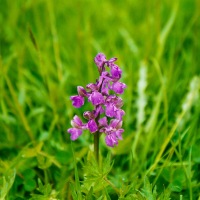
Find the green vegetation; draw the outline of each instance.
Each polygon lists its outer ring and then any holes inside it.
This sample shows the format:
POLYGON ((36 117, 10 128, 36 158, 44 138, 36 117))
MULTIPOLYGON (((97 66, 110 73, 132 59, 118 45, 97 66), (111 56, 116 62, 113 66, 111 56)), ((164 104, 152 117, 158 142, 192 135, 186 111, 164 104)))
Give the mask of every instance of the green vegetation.
POLYGON ((200 51, 200 1, 196 0, 163 1, 155 0, 148 1, 130 0, 121 1, 117 0, 108 1, 76 0, 72 1, 50 0, 0 0, 0 132, 0 200, 29 199, 36 200, 65 199, 111 199, 166 200, 170 199, 187 200, 193 200, 200 199, 200 51), (98 75, 98 71, 93 61, 94 56, 99 52, 104 52, 108 58, 119 57, 117 62, 123 70, 123 81, 128 85, 123 95, 125 115, 123 127, 125 131, 118 147, 109 148, 105 145, 103 136, 100 140, 100 168, 96 163, 93 157, 93 138, 87 130, 77 141, 71 143, 69 135, 66 131, 70 126, 70 121, 75 114, 80 116, 83 111, 90 108, 86 106, 82 109, 73 109, 69 97, 76 93, 76 86, 94 82, 98 75))

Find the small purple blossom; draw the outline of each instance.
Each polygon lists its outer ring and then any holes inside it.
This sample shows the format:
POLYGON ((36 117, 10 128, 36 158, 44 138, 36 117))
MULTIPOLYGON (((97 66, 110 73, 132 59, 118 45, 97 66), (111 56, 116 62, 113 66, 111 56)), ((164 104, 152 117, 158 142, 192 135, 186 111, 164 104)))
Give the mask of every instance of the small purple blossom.
POLYGON ((71 96, 71 98, 70 98, 72 101, 72 105, 77 108, 79 108, 84 105, 84 98, 82 96, 76 95, 78 96, 71 96))
POLYGON ((88 129, 89 129, 91 133, 95 133, 98 129, 97 123, 96 123, 94 119, 90 119, 92 120, 89 120, 88 124, 86 125, 88 125, 88 129))
POLYGON ((102 53, 98 53, 94 59, 95 64, 97 65, 98 69, 100 75, 96 83, 89 83, 86 87, 86 89, 79 85, 77 88, 78 95, 74 96, 71 96, 72 104, 74 107, 79 108, 84 105, 84 98, 87 98, 89 103, 90 101, 94 107, 94 110, 90 111, 85 111, 83 115, 88 122, 84 124, 79 117, 75 115, 71 122, 72 128, 69 128, 68 131, 71 135, 71 140, 75 140, 84 132, 82 131, 88 129, 91 133, 96 134, 96 132, 105 133, 105 142, 107 146, 112 147, 118 145, 118 140, 122 140, 122 133, 125 131, 121 128, 122 126, 122 119, 125 113, 121 108, 123 104, 123 100, 119 97, 115 95, 118 94, 123 94, 126 84, 119 81, 122 75, 122 71, 119 66, 115 64, 116 58, 112 58, 107 60, 105 55, 102 53), (116 94, 109 94, 110 90, 114 91, 116 94), (110 70, 105 70, 108 68, 110 70))
POLYGON ((110 66, 111 70, 111 74, 113 78, 117 78, 117 79, 121 78, 122 70, 116 65, 114 64, 110 66))
POLYGON ((117 109, 114 104, 110 103, 106 105, 105 113, 107 117, 113 118, 115 115, 115 113, 117 109))
POLYGON ((98 120, 98 122, 100 127, 106 127, 107 125, 107 117, 104 117, 98 120))
POLYGON ((73 128, 68 129, 68 131, 71 135, 71 140, 76 140, 82 133, 82 131, 86 129, 87 125, 82 122, 80 118, 76 115, 75 115, 73 119, 72 121, 71 119, 71 124, 73 128))
POLYGON ((122 94, 123 93, 125 88, 126 88, 126 85, 123 83, 119 82, 115 82, 114 84, 113 82, 113 86, 112 84, 111 89, 117 93, 118 94, 122 94))
POLYGON ((81 129, 82 128, 85 126, 81 120, 76 114, 73 119, 72 121, 71 119, 71 124, 73 127, 81 129))
POLYGON ((102 53, 101 53, 97 54, 97 55, 94 59, 94 61, 98 68, 100 74, 104 69, 105 71, 105 69, 104 65, 106 61, 106 56, 102 53))
POLYGON ((88 100, 90 103, 91 101, 93 105, 97 105, 105 103, 104 102, 104 98, 102 94, 99 92, 96 91, 92 92, 93 93, 89 96, 88 100))
POLYGON ((106 134, 105 141, 108 146, 113 147, 116 145, 118 145, 118 140, 122 140, 122 134, 124 131, 122 128, 121 130, 122 122, 121 120, 113 119, 110 122, 110 124, 101 129, 100 128, 100 132, 105 132, 106 134))
POLYGON ((75 128, 72 128, 68 129, 68 131, 71 135, 70 139, 72 140, 76 140, 82 133, 82 129, 75 128))

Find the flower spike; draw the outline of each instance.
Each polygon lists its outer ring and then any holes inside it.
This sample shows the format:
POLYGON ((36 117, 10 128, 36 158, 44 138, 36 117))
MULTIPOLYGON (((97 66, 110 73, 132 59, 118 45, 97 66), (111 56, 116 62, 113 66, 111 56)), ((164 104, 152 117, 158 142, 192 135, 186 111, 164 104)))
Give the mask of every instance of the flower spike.
POLYGON ((121 108, 123 104, 123 100, 119 97, 115 95, 118 94, 123 94, 126 87, 127 87, 125 83, 119 82, 122 75, 122 71, 119 66, 115 64, 116 58, 112 58, 106 61, 106 56, 102 53, 98 53, 94 59, 94 61, 98 69, 100 75, 96 83, 89 83, 86 87, 86 89, 79 85, 77 88, 78 95, 74 96, 71 96, 72 104, 74 107, 79 108, 84 105, 85 100, 83 99, 87 98, 90 103, 94 106, 94 110, 90 111, 85 111, 83 116, 88 122, 84 124, 79 117, 75 115, 71 122, 72 128, 67 129, 70 135, 71 133, 71 140, 76 140, 83 132, 83 130, 89 130, 91 134, 104 133, 105 135, 105 142, 107 146, 112 147, 118 145, 118 140, 122 140, 122 133, 125 131, 121 128, 122 126, 122 119, 125 113, 121 108), (110 94, 110 90, 114 91, 116 94, 110 94), (110 70, 106 71, 107 67, 110 70))

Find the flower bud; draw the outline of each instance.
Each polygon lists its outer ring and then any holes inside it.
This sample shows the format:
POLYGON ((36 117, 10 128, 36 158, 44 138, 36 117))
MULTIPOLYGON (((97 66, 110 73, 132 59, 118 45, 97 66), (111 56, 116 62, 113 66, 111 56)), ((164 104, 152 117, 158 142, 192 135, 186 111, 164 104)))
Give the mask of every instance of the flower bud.
POLYGON ((92 91, 97 91, 98 90, 98 86, 96 84, 90 83, 85 87, 91 90, 92 91))
POLYGON ((90 119, 94 119, 95 117, 94 111, 90 112, 92 111, 88 111, 84 112, 83 116, 85 117, 83 118, 90 120, 90 119))
POLYGON ((77 89, 79 95, 83 97, 87 97, 87 93, 85 89, 81 86, 78 86, 77 89))

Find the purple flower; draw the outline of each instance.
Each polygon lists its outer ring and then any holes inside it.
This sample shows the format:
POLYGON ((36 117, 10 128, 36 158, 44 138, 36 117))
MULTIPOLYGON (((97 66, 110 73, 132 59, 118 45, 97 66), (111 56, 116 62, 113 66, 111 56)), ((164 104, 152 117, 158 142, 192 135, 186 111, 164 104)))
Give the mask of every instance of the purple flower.
POLYGON ((105 141, 107 145, 107 146, 114 147, 116 145, 118 145, 118 141, 116 136, 113 132, 113 134, 110 134, 106 135, 105 140, 105 141))
POLYGON ((106 61, 106 56, 102 53, 98 53, 94 59, 95 64, 99 67, 103 67, 102 66, 106 61))
POLYGON ((68 131, 71 135, 70 138, 72 140, 76 140, 82 133, 82 129, 74 128, 69 128, 68 131))
POLYGON ((83 123, 80 118, 76 115, 75 115, 73 119, 72 121, 71 119, 71 126, 72 124, 73 128, 68 129, 68 131, 71 135, 71 140, 75 140, 82 134, 82 130, 86 129, 86 124, 83 124, 83 123))
POLYGON ((121 98, 115 95, 110 95, 106 98, 105 102, 106 100, 106 104, 111 103, 113 103, 117 108, 121 108, 123 104, 123 102, 121 98))
POLYGON ((120 82, 116 82, 112 84, 114 85, 110 86, 112 87, 110 88, 118 94, 122 94, 123 93, 125 88, 126 88, 126 84, 120 82))
POLYGON ((105 112, 106 116, 111 117, 109 118, 115 117, 116 106, 115 108, 114 104, 110 103, 111 104, 107 104, 106 107, 105 112))
POLYGON ((99 92, 93 91, 95 92, 91 92, 93 93, 89 96, 88 101, 92 102, 93 105, 97 105, 102 104, 104 103, 104 99, 103 95, 99 92))
POLYGON ((86 125, 88 125, 88 129, 89 129, 91 133, 95 133, 98 129, 97 123, 96 123, 94 119, 90 119, 92 120, 89 120, 88 124, 86 125))
POLYGON ((106 103, 106 108, 105 112, 106 116, 109 116, 107 117, 113 118, 113 117, 119 120, 122 120, 122 118, 125 113, 122 109, 117 108, 115 104, 111 103, 107 104, 106 103))
POLYGON ((72 105, 77 108, 80 108, 83 104, 84 106, 84 98, 82 96, 76 95, 78 96, 71 96, 71 98, 70 98, 72 101, 72 105))
POLYGON ((108 125, 107 122, 107 117, 102 117, 104 118, 100 118, 98 121, 100 127, 106 127, 108 125))
POLYGON ((122 120, 122 118, 125 114, 125 112, 121 109, 117 109, 115 113, 115 118, 119 120, 122 120))
POLYGON ((108 146, 113 147, 116 145, 118 145, 118 140, 122 140, 122 134, 124 131, 125 130, 121 129, 122 123, 122 121, 114 119, 112 120, 111 120, 110 124, 104 128, 99 131, 102 132, 102 131, 106 133, 105 141, 108 146))
POLYGON ((72 128, 69 128, 68 131, 71 135, 71 140, 76 140, 86 129, 90 131, 90 133, 96 134, 96 132, 100 132, 105 134, 105 142, 107 146, 112 147, 118 145, 118 140, 122 140, 122 133, 125 131, 121 128, 122 126, 122 119, 125 113, 121 108, 123 105, 123 101, 117 94, 122 94, 127 85, 119 81, 122 75, 122 71, 119 66, 115 64, 116 58, 112 58, 106 61, 106 57, 103 53, 99 53, 94 59, 94 61, 98 68, 100 74, 98 78, 95 83, 89 83, 84 90, 83 86, 78 86, 77 89, 78 95, 74 96, 71 96, 72 104, 74 107, 79 108, 84 104, 84 98, 87 98, 89 103, 90 101, 94 108, 92 111, 88 111, 84 112, 83 116, 87 121, 87 123, 83 123, 79 117, 75 115, 71 122, 72 128), (110 90, 113 90, 116 94, 110 94, 110 90))
POLYGON ((85 127, 85 126, 81 120, 76 114, 73 119, 72 121, 71 119, 71 125, 75 128, 80 128, 78 129, 83 128, 85 127))
POLYGON ((122 71, 117 65, 113 64, 110 66, 111 70, 111 74, 113 78, 117 78, 117 79, 121 78, 122 71))

